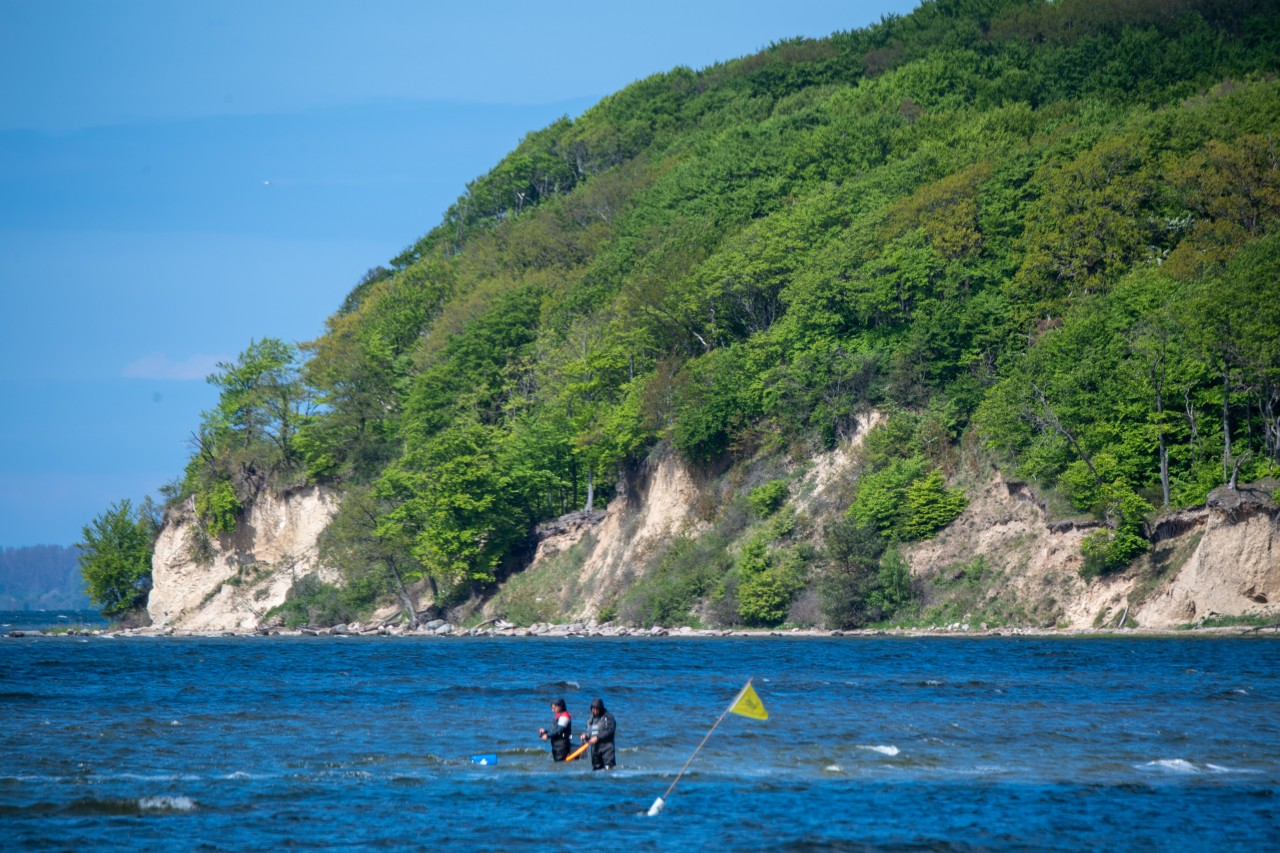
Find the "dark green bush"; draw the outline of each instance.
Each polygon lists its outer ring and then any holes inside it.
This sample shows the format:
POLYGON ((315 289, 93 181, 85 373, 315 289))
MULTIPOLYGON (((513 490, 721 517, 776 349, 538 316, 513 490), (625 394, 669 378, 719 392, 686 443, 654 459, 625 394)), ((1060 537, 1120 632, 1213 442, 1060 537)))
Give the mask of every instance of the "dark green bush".
POLYGON ((763 533, 747 543, 738 561, 737 570, 739 581, 737 593, 739 615, 746 624, 758 627, 772 627, 781 624, 787 617, 793 598, 804 588, 805 559, 798 549, 770 552, 763 533))
POLYGON ((874 526, 860 523, 855 519, 846 517, 830 525, 824 535, 824 555, 828 563, 826 571, 818 584, 822 611, 829 627, 846 629, 863 627, 875 618, 875 614, 868 597, 874 585, 880 557, 885 551, 885 542, 874 526))
POLYGON ((280 616, 287 627, 295 628, 307 626, 321 627, 342 624, 354 621, 375 602, 379 587, 377 580, 371 575, 356 579, 342 588, 321 580, 317 574, 310 573, 295 581, 284 602, 269 612, 267 616, 280 616))
POLYGON ((968 501, 962 489, 950 489, 946 487, 940 470, 935 469, 908 486, 906 490, 906 516, 901 526, 902 539, 915 540, 928 538, 948 525, 967 507, 968 501))
POLYGON ((905 459, 892 459, 883 469, 863 475, 854 501, 849 510, 849 516, 857 522, 875 527, 882 535, 900 541, 910 541, 927 538, 943 528, 962 512, 968 502, 961 489, 948 489, 938 468, 929 468, 921 457, 916 456, 905 459))
POLYGON ((1087 536, 1081 546, 1084 560, 1080 573, 1085 580, 1109 575, 1123 570, 1138 556, 1148 550, 1150 546, 1149 542, 1133 531, 1122 529, 1114 531, 1097 531, 1087 536))

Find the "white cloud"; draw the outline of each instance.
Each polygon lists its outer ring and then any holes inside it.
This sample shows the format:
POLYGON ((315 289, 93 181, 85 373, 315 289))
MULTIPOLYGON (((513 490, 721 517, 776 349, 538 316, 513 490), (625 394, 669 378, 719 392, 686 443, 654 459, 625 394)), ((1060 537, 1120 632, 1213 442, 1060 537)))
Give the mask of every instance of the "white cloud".
POLYGON ((157 352, 148 355, 129 363, 124 367, 122 375, 126 378, 187 381, 194 380, 202 380, 215 371, 218 362, 227 360, 221 357, 199 354, 193 355, 182 361, 171 361, 167 355, 157 352))

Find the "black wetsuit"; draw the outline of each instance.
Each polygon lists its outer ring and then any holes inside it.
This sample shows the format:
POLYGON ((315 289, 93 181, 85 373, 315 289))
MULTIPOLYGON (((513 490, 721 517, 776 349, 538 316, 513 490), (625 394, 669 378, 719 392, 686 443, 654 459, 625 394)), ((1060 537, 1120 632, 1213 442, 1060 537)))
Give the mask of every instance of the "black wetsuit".
POLYGON ((593 715, 587 722, 587 733, 588 739, 593 736, 597 738, 597 742, 591 746, 590 751, 593 771, 615 767, 615 744, 616 722, 612 714, 606 711, 599 715, 593 715))
POLYGON ((553 761, 563 761, 571 751, 571 739, 572 727, 571 716, 565 711, 557 714, 553 727, 547 730, 547 738, 550 744, 553 761))

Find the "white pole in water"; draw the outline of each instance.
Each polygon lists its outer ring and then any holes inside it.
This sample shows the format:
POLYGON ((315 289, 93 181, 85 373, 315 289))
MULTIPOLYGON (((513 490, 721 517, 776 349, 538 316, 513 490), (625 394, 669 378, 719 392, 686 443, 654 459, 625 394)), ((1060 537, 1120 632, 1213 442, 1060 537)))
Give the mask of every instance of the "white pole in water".
POLYGON ((689 758, 675 779, 667 789, 662 796, 658 797, 647 812, 647 816, 655 816, 659 814, 665 805, 665 798, 668 797, 693 760, 712 734, 750 687, 752 680, 751 678, 713 725, 689 758))

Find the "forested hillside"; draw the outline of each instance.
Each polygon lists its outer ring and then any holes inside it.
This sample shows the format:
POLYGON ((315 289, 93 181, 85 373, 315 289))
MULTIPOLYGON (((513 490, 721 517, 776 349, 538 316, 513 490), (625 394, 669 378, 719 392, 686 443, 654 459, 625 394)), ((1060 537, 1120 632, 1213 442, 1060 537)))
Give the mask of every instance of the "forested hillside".
POLYGON ((425 577, 444 608, 486 592, 527 563, 537 522, 607 501, 624 473, 668 446, 710 477, 766 459, 812 455, 848 437, 858 415, 875 408, 889 417, 866 441, 860 484, 839 521, 819 526, 785 506, 785 487, 741 477, 740 501, 706 511, 709 521, 737 512, 730 534, 662 552, 610 615, 646 624, 699 610, 749 624, 779 624, 802 589, 825 589, 829 624, 855 624, 911 606, 895 544, 934 535, 967 504, 953 474, 963 453, 991 453, 1002 469, 1105 523, 1085 542, 1086 572, 1113 573, 1148 548, 1146 524, 1164 510, 1198 504, 1213 487, 1276 473, 1280 446, 1280 4, 1263 0, 941 0, 863 30, 775 44, 760 53, 697 71, 681 67, 618 91, 585 113, 534 132, 459 198, 435 229, 357 284, 314 342, 256 341, 215 376, 222 399, 199 427, 200 446, 167 498, 193 501, 208 537, 229 531, 260 490, 318 481, 343 492, 342 508, 323 541, 325 559, 347 575, 343 590, 308 588, 343 615, 425 577))

